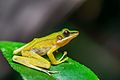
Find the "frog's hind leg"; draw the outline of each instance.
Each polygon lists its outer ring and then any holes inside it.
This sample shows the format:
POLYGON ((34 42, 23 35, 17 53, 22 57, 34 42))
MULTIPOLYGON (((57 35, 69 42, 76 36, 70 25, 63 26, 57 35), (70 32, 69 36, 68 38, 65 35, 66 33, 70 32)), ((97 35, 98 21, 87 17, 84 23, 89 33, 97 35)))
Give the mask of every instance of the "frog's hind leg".
POLYGON ((58 71, 53 71, 45 70, 48 69, 49 69, 51 65, 51 63, 46 59, 36 53, 28 51, 21 51, 22 56, 18 56, 14 55, 13 57, 13 61, 17 62, 24 65, 29 67, 35 69, 42 71, 48 74, 53 73, 58 73, 58 71), (41 69, 43 68, 47 68, 45 69, 41 69))
MULTIPOLYGON (((42 65, 44 65, 43 68, 49 69, 51 65, 49 61, 36 53, 28 51, 23 51, 21 52, 22 56, 35 59, 39 61, 41 64, 42 65), (47 64, 47 65, 46 66, 46 64, 47 64)), ((40 64, 36 65, 40 67, 42 67, 38 65, 40 64)), ((34 63, 33 60, 32 62, 34 63)))
POLYGON ((13 56, 13 61, 17 62, 18 63, 22 64, 28 67, 41 71, 47 73, 49 75, 51 75, 51 73, 56 73, 56 71, 48 71, 50 70, 42 69, 45 68, 47 66, 49 66, 49 64, 45 64, 41 62, 37 59, 25 57, 21 56, 15 56, 17 55, 13 56), (40 67, 44 67, 42 68, 40 68, 40 67))

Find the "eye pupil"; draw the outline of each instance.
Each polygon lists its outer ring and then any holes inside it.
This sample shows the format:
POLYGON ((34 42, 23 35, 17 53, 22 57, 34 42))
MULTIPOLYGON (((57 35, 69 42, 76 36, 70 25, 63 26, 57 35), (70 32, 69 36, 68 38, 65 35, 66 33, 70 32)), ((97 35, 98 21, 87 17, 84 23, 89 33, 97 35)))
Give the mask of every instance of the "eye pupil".
POLYGON ((58 35, 57 38, 58 40, 62 40, 64 38, 60 35, 58 35))
POLYGON ((67 37, 70 35, 69 31, 67 30, 66 29, 63 33, 64 36, 67 37))

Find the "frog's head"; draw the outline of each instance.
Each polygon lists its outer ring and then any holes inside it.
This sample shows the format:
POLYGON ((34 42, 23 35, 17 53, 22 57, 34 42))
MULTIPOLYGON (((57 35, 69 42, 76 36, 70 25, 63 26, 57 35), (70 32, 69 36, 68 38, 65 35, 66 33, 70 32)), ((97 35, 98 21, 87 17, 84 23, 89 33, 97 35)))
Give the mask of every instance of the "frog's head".
POLYGON ((60 32, 58 36, 57 34, 57 43, 59 47, 61 47, 67 44, 73 39, 79 35, 79 32, 74 30, 70 30, 66 28, 61 31, 60 32))

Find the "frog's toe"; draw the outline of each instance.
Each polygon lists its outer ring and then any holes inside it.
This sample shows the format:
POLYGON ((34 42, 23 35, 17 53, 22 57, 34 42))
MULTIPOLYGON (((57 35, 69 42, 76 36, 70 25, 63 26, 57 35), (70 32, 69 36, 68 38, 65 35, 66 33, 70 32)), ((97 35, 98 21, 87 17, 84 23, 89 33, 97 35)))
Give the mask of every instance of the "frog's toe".
POLYGON ((47 71, 51 74, 55 74, 60 72, 59 71, 47 71))
POLYGON ((67 55, 67 51, 64 51, 64 54, 62 56, 58 61, 60 61, 67 55))
POLYGON ((63 60, 59 60, 52 63, 53 64, 55 65, 60 64, 66 61, 67 59, 68 61, 68 57, 64 58, 63 60))
POLYGON ((68 57, 65 58, 59 62, 61 63, 66 62, 64 61, 68 60, 68 57))

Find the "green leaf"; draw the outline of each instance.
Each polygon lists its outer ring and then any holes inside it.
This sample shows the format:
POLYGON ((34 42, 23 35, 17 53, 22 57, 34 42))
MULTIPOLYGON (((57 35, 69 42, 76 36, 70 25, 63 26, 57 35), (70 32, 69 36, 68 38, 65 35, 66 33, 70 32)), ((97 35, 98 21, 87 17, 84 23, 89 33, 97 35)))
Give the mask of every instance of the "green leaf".
MULTIPOLYGON (((69 58, 68 61, 63 63, 56 66, 51 66, 50 70, 57 71, 61 72, 57 74, 52 74, 54 75, 50 76, 45 73, 29 68, 20 64, 16 63, 12 61, 13 51, 14 50, 24 45, 24 43, 17 42, 13 42, 1 41, 0 44, 0 48, 2 51, 4 56, 7 60, 11 67, 19 73, 20 73, 20 74, 24 80, 99 80, 97 76, 88 68, 81 64, 80 64, 77 62, 69 58)), ((59 55, 56 56, 57 58, 61 56, 59 55)))

